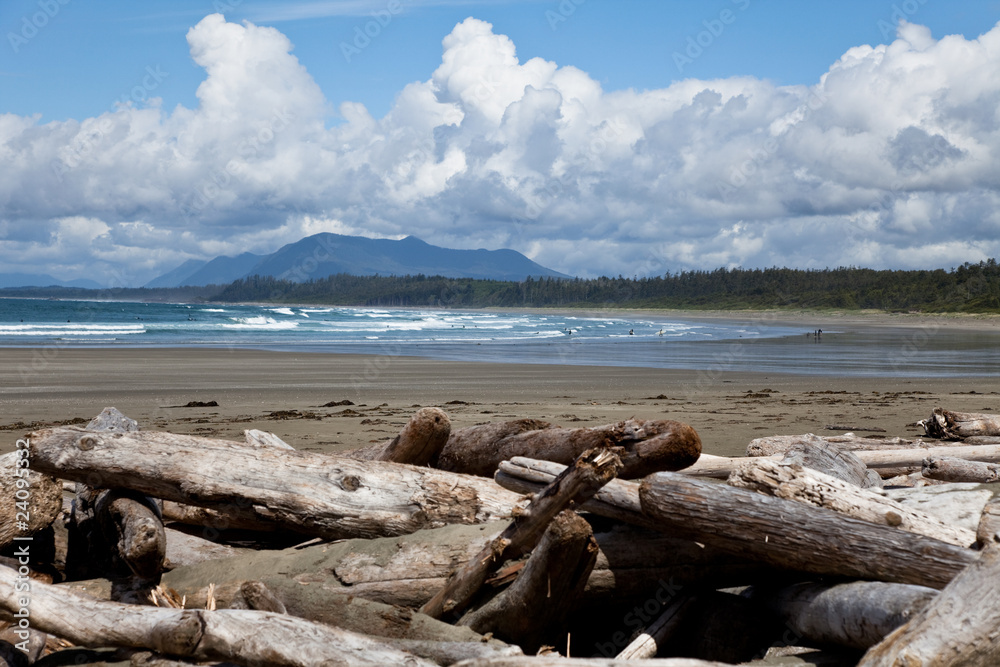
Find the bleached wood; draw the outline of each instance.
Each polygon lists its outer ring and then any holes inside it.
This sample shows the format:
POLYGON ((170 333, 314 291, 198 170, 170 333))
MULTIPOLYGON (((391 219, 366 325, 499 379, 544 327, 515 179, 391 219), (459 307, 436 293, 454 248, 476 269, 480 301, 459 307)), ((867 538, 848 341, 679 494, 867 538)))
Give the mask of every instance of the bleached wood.
POLYGON ((767 459, 745 461, 738 466, 727 480, 730 486, 758 491, 781 498, 833 510, 839 513, 873 523, 895 527, 967 548, 976 542, 976 536, 972 531, 952 526, 931 514, 910 508, 889 499, 880 493, 851 484, 812 469, 767 459))
POLYGON ((927 435, 934 438, 960 440, 968 437, 991 436, 1000 436, 1000 415, 976 413, 966 413, 950 411, 939 407, 933 410, 931 417, 919 422, 924 429, 927 435))
POLYGON ((299 451, 248 447, 243 444, 192 436, 149 432, 113 434, 94 433, 70 427, 39 431, 32 435, 32 456, 36 469, 81 482, 99 476, 105 485, 123 487, 179 503, 207 505, 215 509, 239 499, 254 515, 294 531, 332 539, 402 534, 450 523, 476 523, 511 515, 512 510, 523 503, 523 498, 496 485, 492 480, 399 464, 373 461, 363 462, 299 451))
POLYGON ((752 440, 748 445, 746 451, 746 456, 771 456, 777 454, 782 454, 792 447, 799 444, 812 444, 820 446, 833 445, 845 450, 854 451, 860 450, 869 451, 888 449, 913 449, 923 447, 938 446, 939 443, 930 444, 923 441, 896 437, 886 438, 863 436, 858 436, 853 433, 847 433, 835 436, 820 436, 810 433, 799 435, 786 435, 766 436, 752 440))
POLYGON ((964 567, 978 558, 976 552, 923 536, 841 515, 833 511, 693 478, 677 473, 657 473, 646 478, 639 487, 643 513, 659 523, 660 529, 674 536, 692 539, 785 569, 922 585, 941 589, 964 567))
POLYGON ((27 537, 51 525, 62 509, 62 486, 55 478, 37 471, 27 457, 27 449, 22 448, 0 456, 0 549, 14 543, 15 537, 27 537))
POLYGON ((924 460, 922 468, 922 475, 926 478, 949 482, 990 483, 1000 481, 1000 464, 996 464, 965 460, 952 457, 935 457, 924 460))
POLYGON ((669 603, 661 614, 616 656, 616 660, 640 660, 655 657, 661 646, 678 630, 685 617, 685 611, 690 608, 694 600, 691 596, 680 596, 669 603))
POLYGON ((246 444, 250 446, 263 447, 271 447, 279 449, 295 450, 292 446, 273 433, 255 429, 247 429, 243 431, 246 444))
MULTIPOLYGON (((222 610, 212 612, 136 606, 84 598, 54 586, 33 582, 30 597, 31 624, 33 628, 61 637, 81 646, 149 649, 160 653, 199 660, 228 660, 241 664, 251 664, 263 660, 271 666, 310 667, 321 664, 383 665, 398 664, 431 667, 434 663, 386 646, 377 639, 286 615, 260 611, 222 610)), ((19 596, 15 591, 17 572, 0 566, 0 607, 10 613, 19 612, 19 596)))
POLYGON ((687 658, 671 658, 632 660, 592 658, 570 658, 542 656, 515 658, 499 658, 463 661, 452 665, 452 667, 731 667, 730 663, 726 663, 687 658))
POLYGON ((447 442, 451 432, 450 419, 444 411, 438 408, 422 408, 412 417, 398 435, 391 441, 344 453, 343 456, 359 460, 369 460, 390 461, 415 465, 427 465, 437 457, 447 442))
POLYGON ((949 583, 947 587, 908 622, 893 632, 866 653, 858 667, 953 667, 993 667, 1000 663, 1000 560, 1000 545, 993 541, 984 550, 978 561, 969 565, 949 583))

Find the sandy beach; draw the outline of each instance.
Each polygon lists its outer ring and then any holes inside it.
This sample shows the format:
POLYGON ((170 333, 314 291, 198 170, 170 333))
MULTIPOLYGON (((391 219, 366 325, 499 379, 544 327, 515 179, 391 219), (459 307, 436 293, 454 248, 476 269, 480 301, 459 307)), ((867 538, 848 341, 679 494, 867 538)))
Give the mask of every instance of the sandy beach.
POLYGON ((702 437, 705 453, 740 456, 750 440, 761 435, 842 432, 826 426, 879 429, 889 436, 919 436, 916 421, 929 415, 934 406, 973 412, 1000 412, 1000 377, 964 378, 865 378, 661 369, 454 362, 395 356, 276 352, 230 349, 154 349, 0 348, 0 451, 9 451, 23 434, 45 425, 86 422, 106 406, 116 406, 146 429, 237 439, 250 427, 274 432, 298 449, 335 452, 391 438, 418 407, 439 406, 447 411, 455 428, 491 421, 531 417, 573 427, 597 425, 632 417, 677 419, 693 425, 702 437), (218 407, 181 407, 193 401, 217 401, 218 407))

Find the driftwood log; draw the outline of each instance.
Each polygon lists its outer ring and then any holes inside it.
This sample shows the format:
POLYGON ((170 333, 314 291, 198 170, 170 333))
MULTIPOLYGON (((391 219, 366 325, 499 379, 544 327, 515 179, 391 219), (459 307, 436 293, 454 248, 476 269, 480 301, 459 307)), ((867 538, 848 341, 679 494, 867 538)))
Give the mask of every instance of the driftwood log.
POLYGON ((893 667, 901 665, 916 665, 922 667, 946 667, 956 665, 968 667, 992 667, 1000 662, 1000 545, 994 540, 984 550, 980 559, 966 568, 937 596, 909 621, 867 652, 858 667, 893 667))
POLYGON ((483 634, 489 633, 504 641, 516 644, 529 654, 535 653, 545 642, 550 641, 565 628, 567 618, 580 598, 596 561, 598 549, 589 523, 571 510, 564 510, 552 520, 538 545, 532 552, 520 573, 509 587, 482 606, 464 615, 459 623, 483 634))
POLYGON ((937 442, 932 444, 921 441, 896 437, 888 438, 858 436, 852 433, 835 436, 820 436, 810 433, 799 435, 788 435, 766 436, 752 440, 748 445, 746 451, 746 456, 769 456, 777 454, 782 454, 794 446, 801 444, 810 444, 822 447, 833 445, 843 450, 854 451, 860 450, 869 451, 885 449, 914 449, 922 447, 939 446, 937 442))
POLYGON ((948 482, 959 482, 990 483, 1000 481, 1000 464, 985 463, 977 461, 972 461, 950 457, 934 457, 925 460, 922 467, 922 475, 926 478, 948 482))
POLYGON ((898 528, 960 546, 969 547, 976 542, 975 532, 956 527, 928 513, 905 506, 869 489, 864 489, 818 471, 798 465, 762 458, 744 462, 734 470, 728 481, 730 486, 758 491, 770 495, 828 509, 869 522, 898 528))
POLYGON ((342 456, 358 460, 368 460, 389 461, 419 465, 427 465, 436 458, 447 442, 451 433, 450 420, 445 412, 438 408, 422 408, 413 416, 395 439, 368 447, 343 453, 342 456))
POLYGON ((294 448, 279 437, 273 433, 255 429, 246 429, 244 432, 245 441, 248 446, 263 447, 272 447, 272 448, 293 450, 294 448))
POLYGON ((189 436, 148 432, 106 434, 65 427, 34 432, 31 443, 33 465, 40 471, 49 471, 66 479, 85 481, 99 475, 104 485, 127 488, 162 499, 223 510, 237 497, 261 520, 280 523, 286 529, 330 539, 405 534, 419 529, 454 523, 476 523, 509 516, 524 500, 489 480, 394 463, 371 461, 363 462, 291 450, 247 447, 241 443, 189 436))
POLYGON ((718 662, 687 658, 672 658, 641 660, 635 660, 588 658, 568 658, 544 656, 526 657, 517 658, 496 658, 464 661, 457 663, 451 667, 732 667, 729 663, 718 662))
POLYGON ((665 643, 671 639, 681 626, 686 611, 690 609, 695 600, 691 595, 678 596, 669 603, 661 614, 615 657, 619 660, 639 660, 656 657, 658 651, 665 643))
POLYGON ((751 598, 761 602, 779 616, 796 635, 810 642, 866 649, 878 643, 891 632, 908 621, 938 595, 938 591, 926 587, 892 583, 859 581, 840 584, 801 583, 778 589, 753 589, 751 598))
POLYGON ((595 449, 583 453, 544 489, 532 498, 528 507, 515 518, 506 530, 487 544, 476 557, 454 572, 444 587, 429 601, 421 607, 421 612, 437 619, 447 613, 462 611, 490 574, 505 561, 529 553, 538 543, 551 520, 564 509, 583 503, 617 474, 622 466, 616 454, 606 449, 595 449))
MULTIPOLYGON (((869 468, 876 471, 884 478, 921 471, 924 459, 945 456, 992 463, 1000 463, 1000 445, 954 445, 911 449, 866 451, 862 450, 852 452, 869 468)), ((683 470, 684 474, 694 477, 705 477, 721 479, 727 479, 735 466, 750 458, 767 458, 781 461, 782 455, 773 455, 765 457, 726 457, 702 454, 696 463, 683 470)))
POLYGON ((657 473, 646 478, 639 487, 643 513, 659 523, 660 529, 674 536, 696 540, 788 570, 847 576, 942 588, 963 568, 978 558, 975 552, 926 537, 840 515, 833 511, 692 478, 676 473, 657 473))
POLYGON ((621 448, 619 455, 623 465, 620 478, 638 478, 657 471, 682 469, 696 461, 701 451, 701 441, 695 430, 686 424, 671 420, 629 420, 598 427, 570 429, 554 427, 544 422, 529 420, 480 425, 458 430, 452 433, 446 445, 431 465, 439 469, 492 477, 501 462, 520 455, 569 464, 585 451, 596 448, 621 448))
POLYGON ((58 480, 34 470, 28 456, 27 443, 21 440, 14 452, 0 456, 0 548, 10 545, 19 537, 26 538, 50 526, 62 509, 62 487, 58 480))
POLYGON ((842 480, 847 483, 862 488, 882 488, 881 479, 877 473, 868 469, 864 462, 852 452, 831 444, 824 446, 808 443, 800 443, 785 451, 781 460, 784 464, 796 464, 842 480))
MULTIPOLYGON (((406 664, 429 666, 434 663, 386 646, 376 639, 283 614, 257 611, 223 610, 210 612, 138 606, 92 600, 57 587, 36 582, 32 584, 30 593, 30 621, 33 628, 59 636, 81 646, 148 649, 164 654, 200 660, 228 660, 242 665, 263 661, 272 665, 307 667, 323 663, 367 665, 406 664)), ((24 607, 15 591, 17 572, 0 566, 0 608, 11 614, 19 614, 24 607)))
POLYGON ((1000 436, 1000 415, 956 412, 936 407, 929 418, 919 422, 928 436, 941 439, 960 440, 968 437, 989 436, 1000 436))
POLYGON ((976 533, 977 537, 976 548, 983 549, 1000 539, 1000 498, 994 497, 987 502, 982 511, 976 533))

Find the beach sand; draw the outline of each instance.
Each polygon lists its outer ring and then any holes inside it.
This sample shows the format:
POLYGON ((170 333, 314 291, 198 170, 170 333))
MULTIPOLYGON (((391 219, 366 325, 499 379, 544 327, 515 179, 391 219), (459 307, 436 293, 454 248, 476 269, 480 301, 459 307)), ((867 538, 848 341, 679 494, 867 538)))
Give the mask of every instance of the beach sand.
POLYGON ((749 441, 763 435, 814 433, 829 436, 843 431, 826 429, 828 425, 884 429, 887 436, 920 436, 916 421, 929 416, 935 406, 970 412, 1000 412, 1000 377, 940 379, 831 377, 632 368, 452 362, 400 356, 346 355, 218 349, 154 349, 0 348, 0 452, 10 451, 18 438, 35 428, 69 422, 84 423, 107 406, 116 406, 146 429, 242 440, 244 429, 257 428, 275 433, 297 449, 326 452, 345 450, 392 438, 418 407, 441 406, 451 417, 453 429, 498 420, 532 417, 569 427, 595 426, 628 418, 674 419, 689 423, 700 433, 705 453, 742 456, 749 441), (218 407, 184 408, 190 401, 218 401, 218 407), (353 404, 322 407, 342 400, 353 404))

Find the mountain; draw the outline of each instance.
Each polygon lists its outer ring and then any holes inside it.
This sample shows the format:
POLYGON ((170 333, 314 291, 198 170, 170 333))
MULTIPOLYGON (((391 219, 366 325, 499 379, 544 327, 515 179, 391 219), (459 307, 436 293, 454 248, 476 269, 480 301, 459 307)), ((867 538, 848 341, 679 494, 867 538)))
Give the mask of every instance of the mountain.
POLYGON ((400 240, 380 239, 324 233, 320 233, 286 245, 270 255, 261 256, 245 253, 236 257, 218 257, 189 272, 182 271, 186 264, 151 281, 146 287, 165 287, 187 285, 227 284, 239 278, 252 275, 272 276, 300 282, 342 273, 356 275, 438 275, 457 278, 478 278, 517 281, 530 277, 570 278, 565 275, 542 266, 513 250, 459 250, 434 246, 412 236, 400 240))
POLYGON ((76 279, 68 281, 59 280, 47 274, 4 273, 0 273, 0 288, 29 287, 47 287, 51 286, 72 287, 91 289, 102 289, 104 286, 92 280, 86 279, 76 279))
POLYGON ((185 284, 184 281, 208 263, 206 260, 200 260, 192 259, 185 262, 176 268, 146 283, 143 287, 150 288, 175 287, 185 284))

